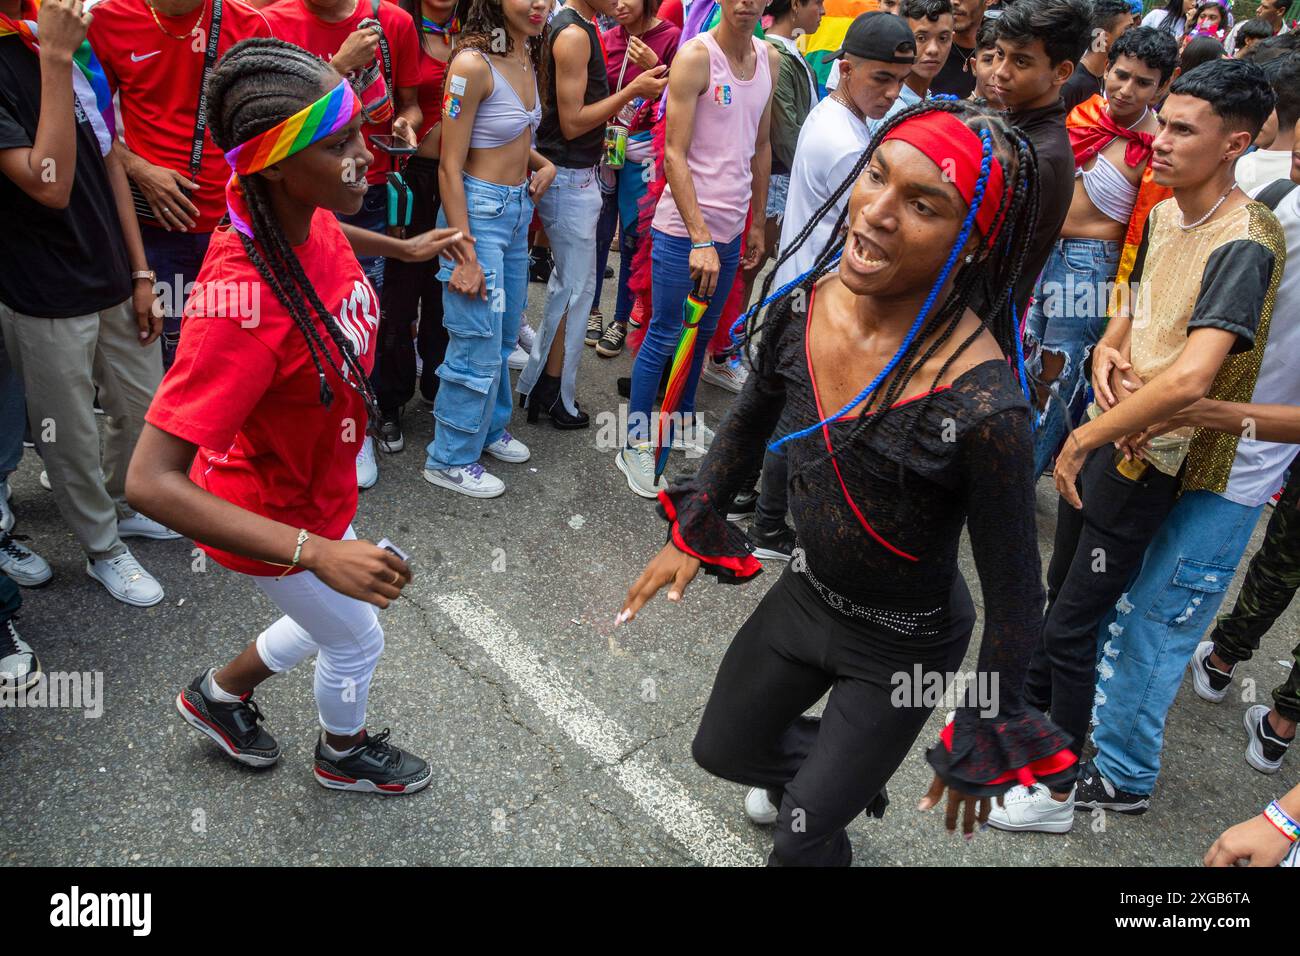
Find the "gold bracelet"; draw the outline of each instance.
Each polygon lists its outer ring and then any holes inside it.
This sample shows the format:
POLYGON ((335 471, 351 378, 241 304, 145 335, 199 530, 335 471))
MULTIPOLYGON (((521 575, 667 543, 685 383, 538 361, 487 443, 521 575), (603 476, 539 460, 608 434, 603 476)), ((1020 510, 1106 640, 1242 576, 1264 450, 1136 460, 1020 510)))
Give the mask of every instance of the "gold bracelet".
POLYGON ((299 565, 302 549, 309 537, 309 534, 306 529, 300 529, 297 536, 296 543, 296 547, 291 562, 279 577, 287 575, 299 565))

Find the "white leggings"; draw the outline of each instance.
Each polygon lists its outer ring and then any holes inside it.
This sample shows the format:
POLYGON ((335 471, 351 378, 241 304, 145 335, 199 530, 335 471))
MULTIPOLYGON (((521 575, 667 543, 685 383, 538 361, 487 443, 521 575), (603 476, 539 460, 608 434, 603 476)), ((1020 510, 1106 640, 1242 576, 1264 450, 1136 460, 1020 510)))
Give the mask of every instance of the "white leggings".
MULTIPOLYGON (((257 637, 256 646, 263 663, 274 672, 286 671, 312 655, 317 654, 314 691, 321 724, 327 732, 341 736, 356 734, 364 728, 369 685, 384 645, 383 633, 374 606, 335 592, 308 570, 284 577, 254 577, 255 582, 285 614, 257 637)), ((356 538, 350 526, 343 539, 356 538)))

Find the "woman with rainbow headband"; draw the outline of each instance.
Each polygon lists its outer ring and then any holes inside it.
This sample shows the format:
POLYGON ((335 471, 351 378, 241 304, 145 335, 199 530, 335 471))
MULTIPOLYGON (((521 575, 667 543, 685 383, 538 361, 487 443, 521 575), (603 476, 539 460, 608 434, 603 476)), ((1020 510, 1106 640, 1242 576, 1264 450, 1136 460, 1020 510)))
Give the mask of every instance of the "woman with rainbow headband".
MULTIPOLYGON (((315 749, 315 779, 327 788, 400 794, 423 789, 432 775, 426 762, 388 744, 388 731, 371 737, 364 728, 370 680, 384 643, 374 606, 387 607, 411 580, 410 568, 395 552, 355 538, 351 526, 357 503, 354 457, 376 407, 368 382, 377 340, 379 301, 333 214, 357 212, 366 192, 365 172, 373 157, 361 139, 362 105, 348 83, 322 61, 290 43, 264 38, 241 41, 226 53, 210 78, 209 129, 235 172, 226 191, 232 228, 216 231, 185 311, 185 331, 174 363, 157 392, 127 478, 128 498, 195 541, 217 563, 248 575, 285 614, 224 667, 202 671, 175 699, 180 716, 242 765, 266 767, 281 755, 251 694, 262 681, 315 655, 315 698, 323 731, 315 749)), ((439 248, 456 247, 460 234, 451 230, 438 237, 439 248)))
POLYGON ((743 330, 754 371, 721 427, 697 475, 659 495, 671 524, 670 539, 632 587, 616 623, 628 621, 666 584, 675 603, 701 567, 727 581, 747 580, 761 569, 722 509, 758 463, 782 409, 808 426, 784 437, 790 468, 790 504, 801 548, 730 644, 692 747, 696 761, 715 775, 751 786, 745 810, 756 823, 776 823, 773 865, 847 865, 852 857, 845 827, 864 810, 883 813, 886 783, 905 757, 937 702, 935 687, 959 671, 974 625, 974 605, 956 562, 962 526, 968 524, 985 602, 976 694, 967 691, 928 757, 936 776, 919 809, 934 807, 948 790, 946 826, 955 829, 959 808, 965 835, 986 818, 992 798, 1018 782, 1057 778, 1076 762, 1059 731, 1021 698, 1024 664, 1037 637, 1044 600, 1035 531, 1030 416, 1009 300, 1024 261, 1039 194, 1031 145, 995 115, 969 102, 928 100, 884 122, 858 164, 781 256, 791 256, 845 190, 853 189, 847 210, 814 266, 743 330), (992 304, 983 322, 967 305, 975 295, 992 304), (821 720, 803 714, 829 690, 821 720))

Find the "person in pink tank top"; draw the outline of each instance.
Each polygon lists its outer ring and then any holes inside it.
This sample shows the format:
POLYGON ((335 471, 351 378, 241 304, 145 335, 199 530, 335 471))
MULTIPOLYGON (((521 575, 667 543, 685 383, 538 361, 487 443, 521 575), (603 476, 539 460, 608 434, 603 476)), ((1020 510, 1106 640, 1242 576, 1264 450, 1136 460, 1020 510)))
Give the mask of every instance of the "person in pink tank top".
MULTIPOLYGON (((694 288, 711 302, 700 324, 689 377, 677 409, 684 423, 673 443, 706 450, 713 433, 694 417, 695 394, 704 357, 741 261, 740 249, 748 208, 765 209, 771 160, 769 136, 773 80, 779 69, 779 53, 753 35, 764 0, 721 0, 721 21, 680 48, 671 71, 666 104, 665 166, 666 186, 658 202, 652 225, 652 316, 633 368, 627 441, 615 460, 632 490, 643 497, 655 498, 664 481, 655 482, 650 415, 661 374, 677 347, 686 297, 694 288)), ((754 265, 763 253, 764 235, 762 217, 745 238, 745 265, 754 265)))

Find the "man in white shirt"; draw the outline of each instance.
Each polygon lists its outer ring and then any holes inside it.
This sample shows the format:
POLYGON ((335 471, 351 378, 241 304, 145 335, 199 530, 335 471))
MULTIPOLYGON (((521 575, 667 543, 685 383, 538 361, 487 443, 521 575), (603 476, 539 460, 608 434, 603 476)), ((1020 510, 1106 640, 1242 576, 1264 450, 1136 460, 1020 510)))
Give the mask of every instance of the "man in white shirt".
MULTIPOLYGON (((783 253, 854 168, 869 144, 875 127, 893 105, 916 57, 916 44, 905 19, 874 10, 856 17, 846 33, 842 47, 835 55, 840 81, 835 90, 813 108, 805 121, 796 146, 779 248, 783 253)), ((773 290, 809 270, 830 238, 837 215, 825 215, 793 255, 778 267, 773 290)), ((833 214, 846 208, 851 188, 839 197, 833 214)))
POLYGON ((1269 76, 1270 82, 1277 97, 1276 115, 1277 123, 1277 134, 1267 149, 1258 149, 1237 160, 1236 175, 1238 184, 1243 191, 1251 192, 1275 180, 1288 178, 1290 174, 1296 122, 1300 117, 1300 53, 1290 53, 1286 57, 1262 63, 1261 67, 1269 76))
MULTIPOLYGON (((1291 0, 1261 0, 1253 18, 1265 20, 1272 27, 1274 36, 1288 32, 1289 28, 1285 21, 1285 15, 1290 4, 1291 0)), ((1243 18, 1226 37, 1224 44, 1226 52, 1230 55, 1235 55, 1239 31, 1246 20, 1243 18)))

